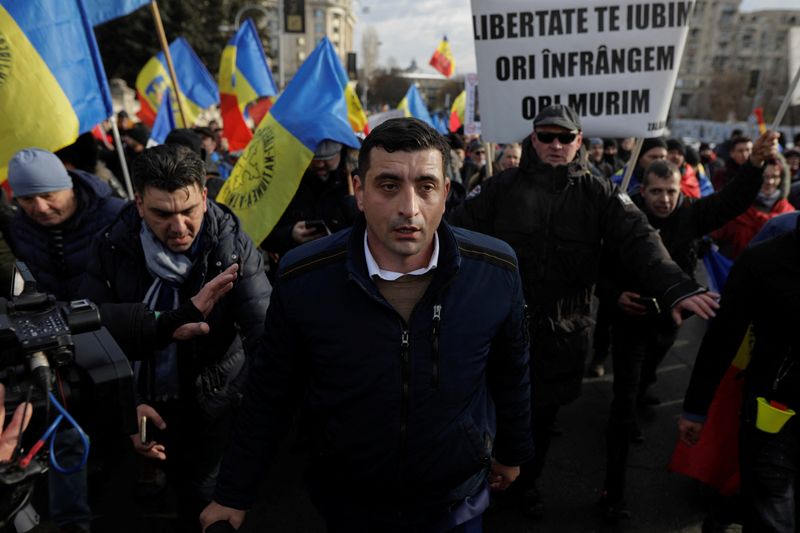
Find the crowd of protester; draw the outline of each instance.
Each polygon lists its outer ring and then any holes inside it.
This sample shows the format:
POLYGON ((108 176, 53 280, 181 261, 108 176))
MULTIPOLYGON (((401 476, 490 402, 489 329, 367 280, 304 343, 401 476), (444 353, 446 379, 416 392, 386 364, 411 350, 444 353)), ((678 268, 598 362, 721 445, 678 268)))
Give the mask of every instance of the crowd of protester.
MULTIPOLYGON (((768 348, 754 349, 754 371, 747 374, 747 402, 758 394, 794 407, 797 342, 785 337, 796 314, 797 279, 797 235, 782 216, 800 209, 800 135, 784 146, 771 131, 753 140, 739 131, 717 146, 671 138, 646 138, 633 161, 634 139, 590 138, 572 109, 558 105, 543 109, 533 122, 531 136, 503 146, 456 132, 428 144, 435 153, 442 145, 444 228, 457 227, 489 235, 508 244, 455 233, 464 255, 488 254, 495 263, 511 262, 521 285, 505 294, 502 271, 465 262, 463 268, 511 299, 525 296, 526 312, 506 319, 521 324, 530 347, 529 403, 532 455, 521 436, 513 446, 506 433, 482 452, 511 462, 481 471, 493 488, 493 513, 516 508, 534 520, 547 513, 547 500, 537 489, 560 408, 579 397, 583 378, 603 376, 612 357, 613 400, 607 425, 607 464, 601 504, 604 518, 613 522, 629 517, 625 487, 630 444, 643 441, 636 408, 661 402, 653 390, 659 365, 672 346, 683 319, 690 314, 712 319, 690 387, 680 430, 685 443, 696 444, 717 384, 751 322, 756 329, 756 347, 768 337, 768 348), (698 258, 717 252, 736 263, 722 301, 695 280, 698 258), (783 220, 776 238, 749 250, 751 241, 773 218, 783 220), (633 166, 627 192, 618 190, 628 166, 633 166), (764 393, 774 373, 776 386, 764 393)), ((250 393, 247 373, 288 372, 288 367, 254 365, 252 357, 259 349, 288 350, 287 342, 268 328, 284 328, 303 337, 295 344, 332 343, 324 327, 347 329, 343 317, 362 316, 339 301, 341 316, 315 331, 293 331, 297 324, 313 323, 314 309, 300 310, 299 300, 324 307, 340 293, 309 276, 307 286, 277 277, 317 262, 332 263, 342 231, 364 230, 367 155, 329 139, 320 143, 292 201, 263 243, 251 243, 232 211, 214 200, 234 167, 237 155, 226 152, 218 123, 174 130, 162 146, 148 148, 149 130, 121 113, 119 121, 136 197, 126 198, 119 158, 109 141, 86 134, 55 154, 33 147, 18 152, 11 161, 0 208, 0 283, 9 288, 14 259, 25 261, 43 290, 64 301, 86 298, 104 306, 103 320, 134 367, 137 420, 146 417, 153 425, 148 442, 142 442, 137 427, 127 427, 123 440, 108 436, 112 429, 89 424, 99 434, 91 460, 109 471, 122 456, 139 456, 132 483, 140 487, 138 498, 161 498, 169 485, 177 496, 175 530, 198 531, 200 513, 213 499, 246 506, 256 496, 240 494, 233 478, 244 475, 242 466, 229 457, 222 468, 222 489, 213 490, 232 434, 237 455, 257 454, 236 422, 242 396, 250 393)), ((752 456, 742 470, 745 520, 755 531, 794 531, 794 504, 775 501, 792 497, 790 474, 770 477, 770 470, 752 456), (758 492, 770 488, 772 501, 758 492)), ((63 531, 91 530, 86 468, 74 474, 48 473, 48 516, 63 531)), ((522 342, 501 330, 481 333, 481 321, 496 320, 488 310, 480 314, 467 285, 458 280, 449 290, 466 291, 454 306, 475 305, 475 311, 461 310, 459 334, 473 342, 522 342)), ((791 458, 769 468, 797 473, 799 431, 792 425, 780 436, 791 458)), ((769 453, 775 445, 749 425, 743 453, 769 453)), ((321 384, 343 370, 329 363, 311 370, 314 393, 325 395, 321 384)), ((403 296, 377 282, 371 297, 389 303, 403 316, 403 296)), ((481 511, 426 531, 471 531, 481 511)), ((56 439, 65 459, 80 453, 80 443, 69 430, 56 439)), ((502 419, 518 398, 503 398, 499 379, 489 387, 502 419)), ((329 522, 332 531, 360 531, 340 507, 329 522)), ((450 265, 451 245, 441 232, 436 244, 440 270, 450 265)), ((343 435, 342 426, 323 428, 357 447, 370 435, 343 435)), ((385 139, 369 146, 373 159, 393 146, 385 139)), ((258 390, 263 401, 288 402, 290 396, 258 390)), ((443 338, 452 343, 453 326, 443 314, 443 338)), ((351 272, 354 282, 370 286, 375 278, 351 272)), ((241 519, 215 509, 204 519, 241 519)), ((414 532, 418 516, 396 518, 414 532)), ((754 417, 755 399, 743 407, 747 421, 754 417)), ((23 425, 19 414, 2 438, 23 425)), ((245 399, 245 411, 251 420, 258 411, 245 399)), ((480 482, 458 497, 479 494, 480 482)), ((289 410, 273 416, 290 425, 289 410)), ((397 151, 414 153, 419 149, 400 144, 397 151)), ((451 387, 442 364, 442 388, 451 387)), ((431 474, 430 486, 446 482, 431 474)), ((329 475, 345 475, 329 464, 329 475)), ((455 349, 443 340, 442 351, 455 349)))

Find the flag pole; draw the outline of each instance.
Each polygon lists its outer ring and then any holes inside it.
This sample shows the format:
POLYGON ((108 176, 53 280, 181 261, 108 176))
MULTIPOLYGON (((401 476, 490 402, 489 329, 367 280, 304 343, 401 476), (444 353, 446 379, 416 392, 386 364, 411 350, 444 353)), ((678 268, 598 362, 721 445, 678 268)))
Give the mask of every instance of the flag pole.
POLYGON ((183 102, 176 74, 170 52, 159 9, 157 4, 157 0, 152 0, 151 4, 151 8, 159 40, 164 53, 173 87, 178 108, 182 123, 184 128, 189 127, 184 109, 183 102))
POLYGON ((122 144, 120 133, 118 127, 116 115, 112 115, 110 119, 112 127, 112 132, 117 153, 119 158, 128 197, 132 200, 134 197, 131 180, 122 144))
POLYGON ((786 94, 776 115, 771 128, 772 131, 777 131, 778 126, 780 125, 789 106, 794 92, 800 81, 800 66, 799 66, 790 85, 786 94))
POLYGON ((626 168, 622 182, 619 189, 623 192, 627 192, 628 187, 632 178, 634 168, 637 163, 641 149, 643 144, 644 138, 640 137, 636 139, 636 140, 629 159, 625 168, 626 168))

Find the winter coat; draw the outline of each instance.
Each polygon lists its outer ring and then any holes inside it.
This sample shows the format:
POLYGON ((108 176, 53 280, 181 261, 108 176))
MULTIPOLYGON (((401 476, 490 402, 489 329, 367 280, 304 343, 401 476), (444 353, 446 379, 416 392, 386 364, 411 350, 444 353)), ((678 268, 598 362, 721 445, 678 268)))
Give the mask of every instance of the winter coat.
POLYGON ((523 144, 521 167, 505 171, 488 182, 481 194, 470 199, 450 218, 453 224, 492 235, 509 243, 518 255, 526 300, 532 311, 531 336, 533 344, 531 365, 534 400, 542 404, 564 404, 579 396, 592 321, 590 307, 592 287, 597 279, 601 251, 605 246, 618 251, 621 262, 634 270, 639 281, 669 309, 680 299, 703 290, 671 261, 657 234, 629 198, 607 180, 593 177, 587 168, 586 152, 583 147, 568 166, 553 167, 540 162, 528 138, 523 144))
POLYGON ((24 261, 37 281, 39 290, 54 294, 58 300, 68 301, 86 297, 79 291, 89 260, 89 248, 93 238, 118 215, 126 202, 113 196, 111 188, 96 176, 80 170, 70 170, 69 174, 73 183, 73 188, 78 204, 75 214, 63 223, 55 227, 45 227, 30 219, 22 209, 18 209, 10 224, 8 238, 17 258, 24 261))
MULTIPOLYGON (((245 354, 251 354, 262 332, 271 289, 264 272, 262 259, 249 237, 244 233, 237 218, 228 208, 209 201, 202 228, 201 250, 187 281, 180 287, 179 298, 181 304, 196 294, 205 283, 234 263, 241 264, 234 288, 219 301, 205 320, 210 326, 209 334, 178 343, 179 394, 183 397, 194 398, 209 415, 237 399, 247 362, 245 354)), ((129 204, 108 228, 94 240, 89 256, 87 275, 82 287, 82 294, 99 304, 111 303, 142 302, 154 280, 147 269, 139 234, 142 222, 134 204, 129 204)), ((132 349, 123 342, 122 347, 129 359, 151 363, 154 355, 132 349)), ((116 327, 110 325, 112 335, 116 327)))
POLYGON ((282 259, 260 349, 251 373, 232 442, 222 465, 214 501, 243 510, 253 505, 268 462, 275 456, 279 439, 290 427, 295 405, 301 404, 302 434, 307 435, 311 451, 310 487, 312 498, 325 516, 355 506, 391 522, 415 524, 480 491, 492 456, 503 464, 518 465, 532 458, 530 398, 524 305, 517 263, 510 247, 493 238, 441 224, 438 230, 440 249, 438 264, 429 288, 416 305, 408 322, 388 303, 369 276, 364 253, 365 219, 359 216, 354 227, 297 248, 282 259))

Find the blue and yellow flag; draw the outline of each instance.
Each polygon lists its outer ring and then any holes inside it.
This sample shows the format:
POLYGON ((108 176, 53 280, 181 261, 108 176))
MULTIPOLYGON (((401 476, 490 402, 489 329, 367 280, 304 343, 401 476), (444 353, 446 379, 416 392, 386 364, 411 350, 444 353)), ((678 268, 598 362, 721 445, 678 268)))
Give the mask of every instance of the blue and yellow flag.
POLYGON ((176 129, 176 125, 172 102, 171 90, 167 88, 162 96, 161 104, 147 143, 147 147, 163 144, 172 130, 176 129))
POLYGON ((217 197, 217 201, 228 205, 240 217, 244 230, 258 244, 271 232, 295 194, 305 171, 313 158, 314 151, 321 141, 328 139, 353 147, 360 146, 348 121, 348 109, 344 95, 348 77, 328 38, 323 38, 312 54, 307 58, 263 121, 217 197))
POLYGON ((0 0, 0 183, 6 180, 8 162, 19 149, 34 146, 54 151, 70 144, 82 133, 90 131, 95 125, 111 116, 113 112, 108 85, 91 25, 87 19, 83 0, 0 0))
MULTIPOLYGON (((186 113, 187 127, 193 126, 202 110, 219 102, 219 91, 215 81, 187 41, 183 38, 178 38, 171 43, 169 48, 181 92, 175 94, 175 98, 181 98, 186 113)), ((146 63, 136 80, 136 88, 141 107, 139 117, 143 122, 152 127, 165 89, 172 86, 163 52, 159 52, 146 63)), ((181 125, 181 121, 176 117, 176 123, 181 125)), ((175 111, 178 112, 177 105, 175 111)))
POLYGON ((406 117, 415 117, 425 122, 432 127, 434 126, 431 116, 415 84, 411 84, 405 96, 398 105, 398 109, 403 110, 406 117))
POLYGON ((83 0, 85 5, 88 18, 92 26, 99 25, 116 18, 124 16, 147 4, 151 4, 151 0, 83 0))
POLYGON ((271 71, 255 26, 248 18, 228 43, 223 51, 219 73, 220 107, 223 123, 223 134, 228 140, 230 152, 243 150, 252 138, 252 133, 243 118, 246 106, 261 97, 276 95, 278 91, 272 76, 271 71))

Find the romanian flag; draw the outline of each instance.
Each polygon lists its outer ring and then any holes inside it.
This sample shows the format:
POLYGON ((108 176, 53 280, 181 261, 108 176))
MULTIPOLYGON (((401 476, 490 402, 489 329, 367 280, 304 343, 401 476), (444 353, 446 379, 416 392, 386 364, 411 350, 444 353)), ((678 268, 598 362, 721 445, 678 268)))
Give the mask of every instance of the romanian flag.
POLYGON ((99 123, 111 116, 113 112, 109 89, 92 28, 87 18, 83 0, 0 0, 0 183, 6 179, 8 162, 18 150, 33 146, 55 151, 74 142, 80 134, 90 131, 99 123))
MULTIPOLYGON (((219 92, 216 83, 187 41, 180 37, 170 44, 169 48, 181 93, 175 93, 175 98, 180 98, 185 110, 188 124, 182 126, 190 127, 195 123, 202 110, 219 102, 219 92)), ((137 76, 136 83, 137 96, 141 105, 138 115, 143 122, 152 128, 164 90, 172 85, 163 51, 151 58, 137 76)), ((180 120, 176 118, 176 123, 182 125, 180 120)), ((175 111, 179 113, 177 105, 175 111)))
POLYGON ((176 125, 172 102, 171 90, 167 88, 162 96, 160 107, 147 144, 148 147, 164 144, 169 133, 177 127, 176 125))
POLYGON ((223 51, 219 73, 220 107, 223 123, 223 134, 228 140, 230 151, 235 152, 245 148, 253 136, 244 119, 245 106, 263 97, 276 95, 278 91, 272 76, 271 71, 255 26, 248 18, 228 43, 223 51))
POLYGON ((432 127, 434 126, 431 116, 415 84, 411 84, 405 96, 398 105, 398 109, 403 110, 406 117, 415 117, 425 122, 432 127))
POLYGON ((147 4, 151 4, 151 0, 83 0, 86 8, 88 18, 92 26, 99 25, 116 18, 124 16, 147 4))
POLYGON ((449 121, 449 131, 454 132, 464 124, 465 105, 466 99, 466 91, 462 91, 455 99, 451 107, 449 121))
POLYGON ((349 123, 345 92, 347 76, 331 43, 327 38, 323 38, 312 54, 308 57, 264 119, 218 195, 217 201, 227 205, 240 217, 244 231, 258 244, 270 233, 292 199, 319 143, 327 138, 357 148, 359 143, 349 123))
POLYGON ((678 440, 670 462, 669 470, 691 477, 715 488, 723 495, 733 495, 740 487, 739 454, 740 411, 743 400, 743 382, 741 374, 749 364, 755 339, 751 325, 748 330, 731 365, 726 372, 715 393, 698 443, 691 447, 678 440))
POLYGON ((445 76, 449 78, 453 75, 455 68, 455 61, 451 51, 450 44, 446 36, 445 36, 433 54, 429 62, 429 64, 445 76))
POLYGON ((369 130, 368 120, 355 89, 356 83, 352 81, 347 84, 345 91, 345 96, 347 101, 348 115, 348 119, 352 127, 354 132, 368 134, 369 130))

